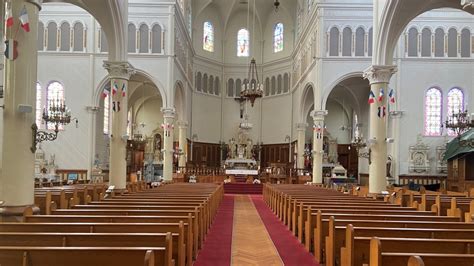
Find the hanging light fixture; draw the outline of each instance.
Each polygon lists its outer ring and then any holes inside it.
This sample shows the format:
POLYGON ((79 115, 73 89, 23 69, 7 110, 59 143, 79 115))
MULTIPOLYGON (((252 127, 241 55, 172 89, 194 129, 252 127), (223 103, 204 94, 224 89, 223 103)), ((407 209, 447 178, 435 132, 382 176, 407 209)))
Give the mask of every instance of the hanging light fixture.
POLYGON ((256 61, 253 57, 250 63, 248 74, 248 78, 245 84, 244 85, 244 89, 245 90, 241 91, 241 96, 251 102, 251 106, 254 107, 254 103, 257 98, 261 98, 263 95, 263 84, 260 84, 257 67, 256 65, 256 61))
POLYGON ((275 12, 279 12, 278 11, 280 4, 279 0, 275 0, 274 2, 275 12))
POLYGON ((459 137, 465 132, 469 130, 474 127, 474 115, 469 114, 467 110, 462 111, 462 110, 457 111, 459 112, 453 112, 452 116, 448 116, 445 122, 445 128, 450 129, 459 137))

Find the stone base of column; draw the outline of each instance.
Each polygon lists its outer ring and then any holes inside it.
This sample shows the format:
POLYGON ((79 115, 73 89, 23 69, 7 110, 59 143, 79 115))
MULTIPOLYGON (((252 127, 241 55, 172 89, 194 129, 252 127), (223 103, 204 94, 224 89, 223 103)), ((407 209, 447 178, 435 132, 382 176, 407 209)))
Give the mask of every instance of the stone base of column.
POLYGON ((38 214, 40 213, 40 209, 36 206, 32 205, 27 205, 29 206, 4 206, 0 207, 0 222, 23 222, 23 215, 26 214, 30 215, 34 214, 38 214))

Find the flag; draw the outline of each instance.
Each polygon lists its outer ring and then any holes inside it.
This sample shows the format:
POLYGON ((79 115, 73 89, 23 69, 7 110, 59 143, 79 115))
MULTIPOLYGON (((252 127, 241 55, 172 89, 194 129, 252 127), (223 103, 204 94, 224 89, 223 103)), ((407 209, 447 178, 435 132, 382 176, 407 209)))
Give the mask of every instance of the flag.
POLYGON ((384 90, 385 89, 381 88, 380 89, 378 100, 380 102, 382 102, 384 94, 384 90))
POLYGON ((110 92, 107 88, 104 88, 103 93, 102 91, 102 96, 104 99, 109 96, 110 92))
POLYGON ((5 50, 4 54, 7 59, 11 60, 15 60, 18 56, 17 47, 18 43, 17 41, 12 39, 9 39, 5 41, 5 50))
POLYGON ((120 112, 120 108, 121 110, 120 106, 120 102, 117 102, 117 112, 120 112))
POLYGON ((11 7, 11 3, 9 2, 6 3, 5 20, 6 26, 9 27, 13 26, 14 20, 12 13, 11 7))
POLYGON ((112 95, 114 96, 118 91, 118 86, 116 82, 115 81, 112 89, 112 95))
POLYGON ((386 115, 386 108, 385 106, 381 106, 379 107, 378 108, 378 114, 377 114, 379 118, 385 117, 386 115))
POLYGON ((122 85, 122 97, 125 97, 126 95, 126 87, 124 82, 122 85))
POLYGON ((21 11, 19 17, 21 23, 21 27, 27 32, 30 32, 29 21, 28 13, 26 7, 24 6, 21 11))
POLYGON ((395 103, 395 93, 394 89, 391 89, 389 93, 390 102, 393 103, 395 103))
POLYGON ((372 90, 371 90, 369 94, 369 96, 368 103, 371 104, 375 103, 375 95, 372 90))
POLYGON ((113 112, 116 112, 116 106, 115 102, 116 101, 112 102, 113 106, 112 108, 113 112))

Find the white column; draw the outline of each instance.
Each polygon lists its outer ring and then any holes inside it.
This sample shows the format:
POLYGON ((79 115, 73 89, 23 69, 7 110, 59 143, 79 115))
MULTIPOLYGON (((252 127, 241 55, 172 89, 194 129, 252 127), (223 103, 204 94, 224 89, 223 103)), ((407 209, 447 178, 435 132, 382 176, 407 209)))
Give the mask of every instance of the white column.
MULTIPOLYGON (((299 170, 304 168, 304 154, 305 140, 305 136, 307 124, 305 123, 299 123, 296 125, 297 133, 297 167, 299 170)), ((299 173, 297 174, 301 174, 303 173, 299 173)))
POLYGON ((379 193, 386 189, 387 184, 386 179, 387 144, 386 140, 387 136, 387 130, 388 110, 387 105, 388 85, 391 77, 397 70, 396 66, 372 66, 364 71, 364 78, 368 79, 371 86, 371 90, 375 96, 375 103, 370 105, 369 122, 369 139, 367 140, 369 149, 369 193, 379 193), (380 90, 384 89, 384 95, 380 102, 379 100, 380 90))
MULTIPOLYGON (((25 208, 34 205, 34 156, 35 144, 32 140, 32 127, 35 123, 37 71, 37 38, 38 16, 42 1, 15 0, 10 2, 12 11, 15 18, 14 25, 5 29, 6 39, 14 39, 17 44, 16 48, 18 57, 14 60, 5 58, 4 67, 4 108, 0 110, 3 114, 3 135, 2 166, 0 177, 0 202, 0 220, 13 220, 20 216, 25 208), (30 32, 24 31, 20 26, 18 15, 25 6, 28 13, 30 32), (19 105, 27 106, 26 110, 20 111, 19 105)), ((34 211, 39 211, 36 207, 34 211)))
POLYGON ((174 138, 173 137, 174 125, 173 125, 176 113, 174 108, 162 108, 161 110, 163 114, 164 120, 163 126, 164 130, 164 137, 163 160, 163 177, 165 181, 172 181, 173 167, 173 152, 174 154, 173 142, 174 138))
POLYGON ((179 157, 178 167, 182 168, 186 167, 187 157, 187 133, 188 123, 184 121, 180 121, 176 124, 178 124, 178 132, 179 138, 178 136, 179 144, 179 148, 183 154, 179 157))
POLYGON ((114 186, 116 191, 121 191, 126 189, 126 182, 127 178, 126 167, 126 146, 128 138, 127 133, 128 95, 129 97, 128 85, 128 81, 134 72, 133 67, 127 62, 118 62, 104 61, 104 68, 108 71, 111 84, 110 111, 109 109, 111 125, 110 148, 109 175, 109 185, 114 186), (125 96, 122 95, 122 88, 125 88, 125 96), (115 87, 117 91, 114 95, 112 92, 115 87))
POLYGON ((324 116, 328 114, 326 110, 319 110, 317 111, 311 111, 311 115, 313 118, 314 123, 313 130, 313 152, 312 150, 313 158, 313 176, 312 183, 323 183, 322 170, 323 148, 324 124, 324 116))

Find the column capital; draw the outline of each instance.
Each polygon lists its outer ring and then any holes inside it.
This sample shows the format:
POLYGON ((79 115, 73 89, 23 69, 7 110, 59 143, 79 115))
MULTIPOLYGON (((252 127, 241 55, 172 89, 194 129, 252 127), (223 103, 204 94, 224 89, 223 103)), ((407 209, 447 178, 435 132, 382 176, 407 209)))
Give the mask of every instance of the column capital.
POLYGON ((296 126, 296 130, 299 131, 305 131, 308 125, 307 123, 297 123, 296 126))
POLYGON ((173 118, 171 119, 175 118, 176 112, 175 108, 162 108, 160 109, 163 114, 164 118, 173 118))
POLYGON ((132 75, 136 72, 134 68, 129 62, 123 61, 104 61, 103 67, 109 72, 109 77, 112 79, 118 79, 129 80, 131 76, 132 75))
POLYGON ((184 121, 178 121, 177 124, 178 127, 184 129, 188 128, 188 122, 184 121))
POLYGON ((328 111, 326 110, 313 110, 310 114, 313 119, 314 122, 317 122, 324 121, 324 117, 328 114, 328 111))
POLYGON ((389 83, 390 79, 397 71, 397 66, 393 65, 392 66, 386 65, 372 65, 364 71, 363 77, 369 80, 370 84, 385 83, 389 83))

